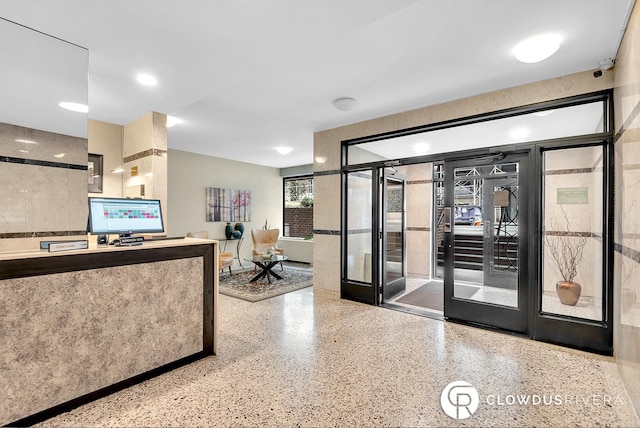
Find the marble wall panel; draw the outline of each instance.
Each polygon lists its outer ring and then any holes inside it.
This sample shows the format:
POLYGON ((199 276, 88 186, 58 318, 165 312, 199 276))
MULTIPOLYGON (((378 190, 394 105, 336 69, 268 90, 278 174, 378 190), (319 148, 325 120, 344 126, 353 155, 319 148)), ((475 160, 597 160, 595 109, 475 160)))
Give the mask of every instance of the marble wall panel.
POLYGON ((341 167, 341 146, 334 143, 339 136, 334 136, 335 131, 329 130, 320 132, 314 134, 314 161, 313 168, 316 172, 339 170, 341 167))
POLYGON ((340 281, 341 275, 340 264, 340 247, 341 237, 338 235, 332 235, 314 234, 314 246, 313 250, 314 270, 314 290, 315 288, 331 291, 338 293, 340 292, 340 281))
POLYGON ((0 281, 0 335, 3 339, 3 351, 0 357, 0 397, 0 423, 5 424, 176 360, 202 351, 203 306, 202 301, 203 262, 201 257, 193 258, 7 280, 0 281))
POLYGON ((340 187, 341 177, 338 173, 331 175, 314 176, 314 229, 331 230, 339 230, 341 222, 341 215, 339 207, 341 206, 340 187), (331 209, 322 209, 318 210, 319 207, 334 207, 331 209))
MULTIPOLYGON (((86 230, 87 218, 87 140, 13 125, 0 124, 0 151, 3 155, 29 160, 31 164, 7 162, 2 162, 0 172, 0 238, 22 240, 26 234, 37 236, 44 236, 48 234, 75 232, 86 230)), ((3 243, 1 247, 12 248, 16 250, 36 249, 30 241, 3 243)))
POLYGON ((412 276, 416 276, 428 278, 430 274, 431 259, 431 232, 425 231, 415 231, 409 230, 406 235, 407 243, 407 273, 412 276))
POLYGON ((409 182, 407 186, 406 206, 407 218, 407 228, 431 228, 432 204, 431 193, 432 195, 432 183, 428 182, 421 182, 415 183, 409 182))
POLYGON ((0 123, 0 155, 5 156, 43 161, 56 162, 77 165, 87 165, 87 140, 81 138, 63 135, 39 130, 8 124, 0 123))
POLYGON ((640 42, 640 6, 637 1, 632 12, 617 55, 614 71, 614 94, 615 126, 617 138, 615 142, 616 178, 615 205, 615 245, 616 249, 614 267, 614 355, 623 380, 636 410, 640 412, 640 308, 638 304, 640 291, 638 276, 640 261, 640 239, 638 223, 640 225, 640 158, 640 53, 638 49, 640 42))

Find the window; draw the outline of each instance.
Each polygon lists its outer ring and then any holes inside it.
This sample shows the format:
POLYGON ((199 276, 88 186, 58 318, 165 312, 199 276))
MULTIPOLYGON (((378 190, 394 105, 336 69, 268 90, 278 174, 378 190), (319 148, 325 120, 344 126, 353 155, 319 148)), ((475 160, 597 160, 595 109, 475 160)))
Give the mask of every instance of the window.
POLYGON ((283 236, 307 238, 312 236, 313 226, 313 176, 303 176, 299 177, 284 178, 284 231, 283 236))

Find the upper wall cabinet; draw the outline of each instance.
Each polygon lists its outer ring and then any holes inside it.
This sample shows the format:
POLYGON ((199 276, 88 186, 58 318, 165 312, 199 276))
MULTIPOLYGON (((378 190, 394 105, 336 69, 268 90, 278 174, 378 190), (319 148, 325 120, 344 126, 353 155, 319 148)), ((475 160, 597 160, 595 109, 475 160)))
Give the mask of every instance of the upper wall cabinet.
POLYGON ((0 18, 0 50, 2 66, 0 70, 0 122, 86 139, 87 135, 87 114, 69 111, 59 107, 59 102, 70 102, 88 105, 88 50, 78 46, 0 18))

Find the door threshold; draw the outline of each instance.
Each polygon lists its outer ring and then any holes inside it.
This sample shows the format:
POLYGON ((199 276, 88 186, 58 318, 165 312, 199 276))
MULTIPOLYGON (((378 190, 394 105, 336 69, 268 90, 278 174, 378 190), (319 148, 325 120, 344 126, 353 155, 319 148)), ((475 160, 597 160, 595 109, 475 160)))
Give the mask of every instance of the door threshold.
POLYGON ((444 316, 441 312, 426 310, 422 310, 403 306, 391 303, 382 303, 380 307, 398 311, 433 319, 437 320, 444 321, 444 316))
POLYGON ((474 322, 452 318, 445 318, 446 321, 454 323, 468 326, 497 332, 513 336, 525 338, 532 339, 528 332, 522 332, 510 330, 482 323, 474 322))

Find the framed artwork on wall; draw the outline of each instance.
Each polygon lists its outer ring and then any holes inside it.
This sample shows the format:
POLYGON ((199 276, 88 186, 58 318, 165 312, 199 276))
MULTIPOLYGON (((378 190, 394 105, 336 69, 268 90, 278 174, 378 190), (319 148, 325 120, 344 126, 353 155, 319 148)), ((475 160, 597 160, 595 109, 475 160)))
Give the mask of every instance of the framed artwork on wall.
POLYGON ((245 190, 240 190, 217 188, 206 188, 206 221, 211 222, 222 221, 231 222, 251 221, 251 191, 245 190))
POLYGON ((88 193, 103 193, 103 155, 88 153, 88 193))

